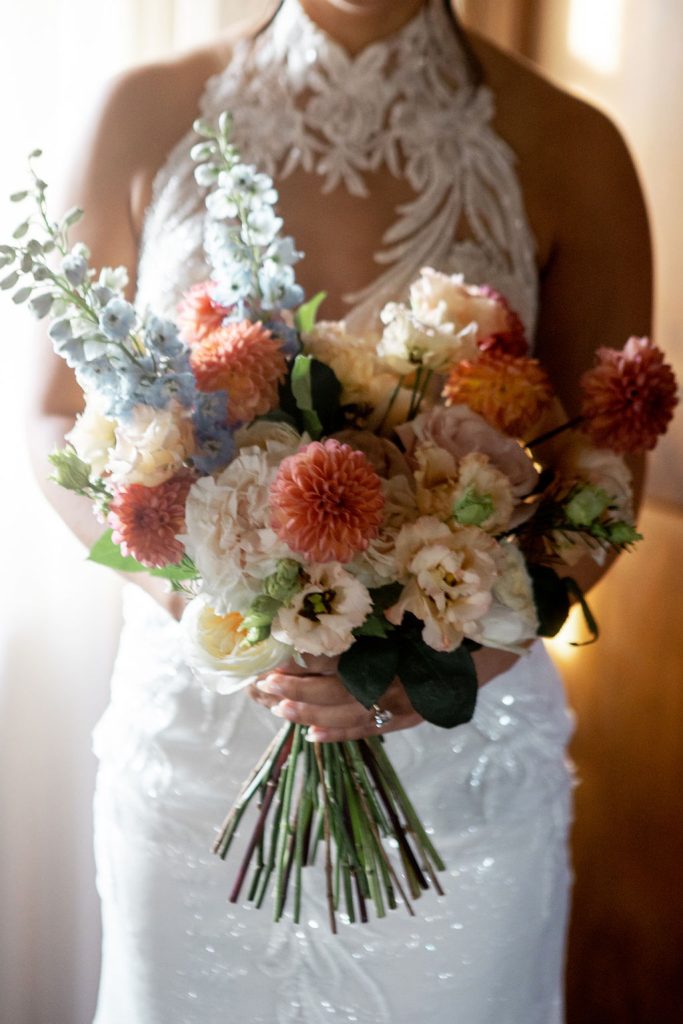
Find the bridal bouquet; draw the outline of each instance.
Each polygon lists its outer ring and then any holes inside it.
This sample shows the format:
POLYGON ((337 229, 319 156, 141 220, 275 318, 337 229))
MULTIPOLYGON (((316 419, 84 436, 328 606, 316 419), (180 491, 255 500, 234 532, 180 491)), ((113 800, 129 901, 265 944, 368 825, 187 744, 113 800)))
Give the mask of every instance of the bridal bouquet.
POLYGON ((273 182, 242 161, 230 138, 230 118, 224 114, 217 127, 197 122, 196 181, 208 191, 206 249, 211 274, 185 294, 173 322, 138 310, 123 297, 127 279, 122 269, 91 270, 86 246, 69 244, 68 233, 80 210, 55 223, 48 218, 44 184, 33 170, 31 187, 11 198, 35 206, 0 252, 6 275, 0 284, 40 317, 52 317, 49 336, 82 385, 86 404, 63 450, 52 455, 57 483, 91 499, 105 530, 89 557, 119 570, 159 574, 190 597, 183 619, 189 657, 202 683, 226 694, 287 663, 321 655, 336 658, 338 676, 376 724, 377 736, 353 743, 307 743, 307 727, 288 723, 256 764, 218 835, 214 850, 225 858, 249 806, 257 816, 230 897, 237 901, 249 876, 248 897, 261 905, 273 882, 276 920, 290 897, 295 921, 301 910, 302 874, 323 840, 330 923, 342 908, 350 921, 367 919, 370 900, 378 914, 418 896, 444 867, 384 750, 382 696, 398 675, 415 710, 428 722, 451 728, 472 718, 478 685, 472 652, 483 646, 523 653, 530 640, 558 632, 574 597, 582 603, 590 631, 598 631, 576 582, 556 570, 582 556, 627 548, 637 540, 625 453, 651 448, 668 423, 677 398, 675 380, 660 351, 645 338, 631 338, 622 352, 603 348, 581 383, 584 399, 580 416, 558 427, 551 384, 542 366, 529 355, 522 325, 501 294, 425 267, 403 301, 386 305, 376 329, 352 335, 342 322, 315 322, 322 295, 306 303, 292 268, 300 256, 275 212, 273 182))

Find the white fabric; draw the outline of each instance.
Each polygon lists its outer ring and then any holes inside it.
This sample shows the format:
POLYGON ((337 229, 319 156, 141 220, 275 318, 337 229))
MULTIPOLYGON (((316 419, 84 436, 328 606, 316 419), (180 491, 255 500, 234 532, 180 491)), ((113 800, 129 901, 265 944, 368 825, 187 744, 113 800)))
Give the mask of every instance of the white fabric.
MULTIPOLYGON (((367 927, 344 925, 336 938, 327 933, 322 871, 308 873, 304 923, 272 925, 268 911, 225 902, 236 858, 227 867, 208 852, 213 832, 260 751, 280 724, 242 693, 227 697, 204 692, 183 660, 179 626, 140 592, 131 591, 110 706, 95 734, 101 763, 96 803, 96 843, 105 932, 102 985, 96 1024, 202 1024, 221 1020, 268 1024, 320 1024, 331 1019, 360 1024, 452 1024, 561 1024, 562 970, 569 875, 566 850, 571 784, 563 754, 571 726, 561 686, 541 643, 512 669, 482 689, 473 723, 448 732, 427 725, 387 736, 387 748, 448 865, 444 898, 429 892, 418 902, 416 919, 399 910, 367 927)), ((531 325, 537 288, 529 263, 533 249, 509 152, 490 130, 492 99, 488 91, 473 91, 462 80, 463 58, 449 26, 446 37, 438 0, 400 32, 350 62, 333 88, 354 90, 357 65, 364 65, 363 94, 382 96, 372 147, 365 138, 362 159, 379 147, 399 100, 414 119, 424 103, 432 142, 440 140, 434 90, 408 87, 435 79, 422 58, 440 35, 438 54, 450 47, 449 81, 442 79, 438 104, 450 93, 459 117, 443 126, 459 138, 459 162, 425 160, 425 179, 417 184, 456 198, 468 195, 469 238, 460 237, 460 214, 446 225, 429 206, 410 220, 410 238, 430 235, 418 261, 456 268, 509 291, 531 325), (394 93, 385 80, 399 51, 401 82, 394 93)), ((304 159, 312 130, 307 106, 327 98, 330 72, 343 53, 307 19, 296 0, 290 0, 254 47, 244 46, 224 73, 209 83, 202 107, 213 116, 227 103, 235 114, 238 143, 279 177, 294 159, 304 159), (288 131, 287 147, 274 119, 264 124, 255 114, 259 94, 247 86, 255 68, 288 131)), ((138 301, 171 312, 181 290, 206 274, 201 247, 205 220, 192 176, 186 138, 159 175, 145 230, 138 301)), ((311 159, 323 182, 332 165, 362 202, 363 166, 349 179, 343 135, 336 129, 311 159)), ((389 266, 394 286, 414 272, 410 245, 389 266)), ((380 276, 363 298, 364 316, 383 303, 388 279, 380 276)), ((368 108, 362 106, 354 124, 364 138, 368 108)), ((402 156, 395 173, 409 173, 402 156)))

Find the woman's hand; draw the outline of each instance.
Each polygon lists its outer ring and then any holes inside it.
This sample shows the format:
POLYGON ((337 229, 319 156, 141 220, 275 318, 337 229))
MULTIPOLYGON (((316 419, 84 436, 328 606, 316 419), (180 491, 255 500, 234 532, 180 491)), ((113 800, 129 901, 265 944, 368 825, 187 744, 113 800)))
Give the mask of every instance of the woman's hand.
MULTIPOLYGON (((258 703, 270 709, 272 713, 288 721, 309 726, 309 737, 316 742, 339 742, 358 739, 378 734, 379 730, 375 722, 373 713, 352 697, 337 674, 337 659, 323 658, 308 658, 304 668, 291 661, 277 668, 249 688, 249 695, 258 703)), ((424 720, 413 708, 399 679, 395 679, 378 703, 380 709, 391 712, 391 719, 380 728, 382 733, 412 728, 424 720)), ((483 649, 474 655, 480 686, 510 668, 517 659, 517 655, 490 649, 483 649)))
MULTIPOLYGON (((309 726, 309 738, 315 742, 339 742, 358 739, 379 734, 373 713, 353 698, 344 686, 336 671, 337 660, 326 658, 308 658, 305 669, 292 662, 279 667, 249 688, 250 696, 257 702, 269 708, 276 715, 288 721, 309 726)), ((383 733, 409 728, 419 724, 423 719, 413 709, 399 681, 395 679, 379 702, 380 709, 391 712, 391 719, 380 728, 383 733)))

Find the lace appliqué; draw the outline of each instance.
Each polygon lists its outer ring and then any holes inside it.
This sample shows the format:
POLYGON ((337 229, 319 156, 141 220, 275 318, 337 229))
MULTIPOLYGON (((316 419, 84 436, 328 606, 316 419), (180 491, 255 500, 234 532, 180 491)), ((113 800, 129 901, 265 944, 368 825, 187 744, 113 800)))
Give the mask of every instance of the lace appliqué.
POLYGON ((363 289, 344 296, 358 325, 374 319, 384 303, 400 296, 425 264, 490 282, 505 293, 531 331, 535 322, 537 277, 533 243, 524 210, 513 153, 491 126, 495 103, 489 88, 469 85, 465 57, 440 0, 431 0, 402 30, 352 56, 310 20, 297 0, 287 0, 273 21, 257 39, 240 43, 228 68, 208 84, 201 110, 206 117, 228 108, 234 115, 236 140, 247 160, 256 163, 277 180, 299 169, 321 176, 323 193, 342 187, 361 199, 369 194, 364 177, 385 165, 394 176, 406 180, 416 196, 396 209, 396 220, 385 234, 374 260, 385 269, 363 289))

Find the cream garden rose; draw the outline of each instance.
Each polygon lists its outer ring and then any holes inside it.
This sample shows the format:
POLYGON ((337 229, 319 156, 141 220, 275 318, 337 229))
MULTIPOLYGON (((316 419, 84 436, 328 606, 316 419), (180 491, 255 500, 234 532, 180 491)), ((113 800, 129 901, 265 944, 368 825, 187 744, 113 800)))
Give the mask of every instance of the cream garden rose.
POLYGON ((91 477, 101 476, 105 471, 116 441, 114 420, 106 416, 108 401, 104 395, 94 391, 87 395, 84 411, 79 415, 72 430, 65 436, 65 440, 71 444, 80 458, 91 467, 91 477))
POLYGON ((532 582, 526 567, 524 556, 515 543, 503 540, 499 544, 498 559, 499 574, 492 587, 493 600, 489 610, 480 621, 475 639, 485 646, 521 654, 526 652, 526 645, 536 638, 539 624, 534 599, 532 582))
POLYGON ((509 311, 500 298, 479 287, 466 284, 462 274, 448 275, 430 268, 423 268, 419 278, 410 287, 410 309, 423 323, 439 329, 449 328, 455 333, 471 326, 475 343, 479 340, 504 331, 509 328, 509 311))
POLYGON ((182 617, 182 623, 188 657, 191 664, 205 685, 221 694, 229 694, 254 681, 260 676, 270 671, 292 656, 292 649, 271 636, 254 644, 247 642, 243 613, 233 610, 219 613, 209 604, 205 596, 199 596, 188 605, 182 617))

